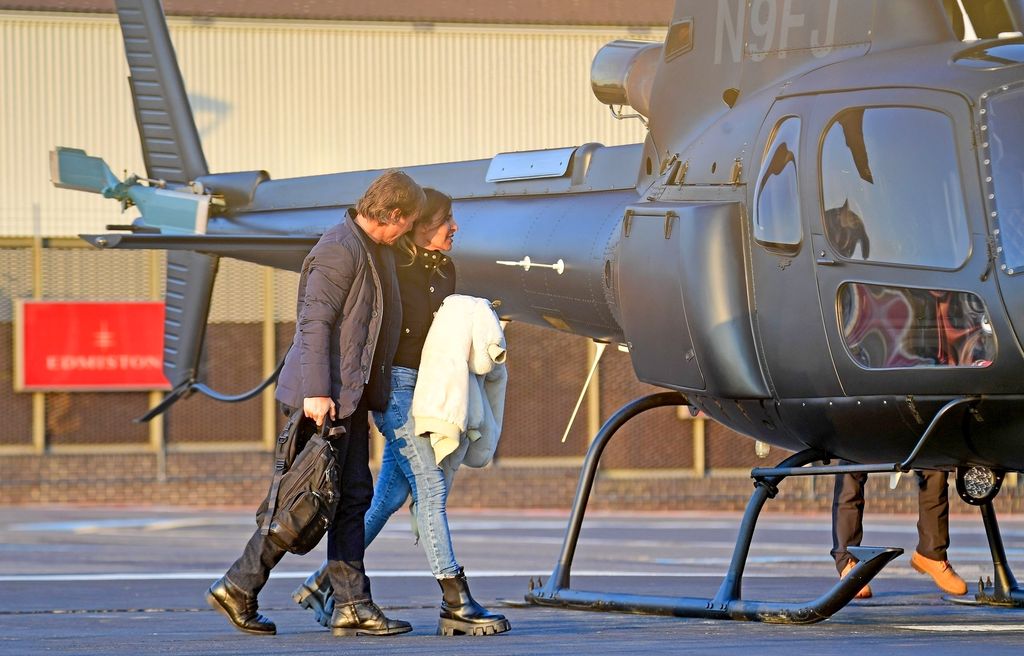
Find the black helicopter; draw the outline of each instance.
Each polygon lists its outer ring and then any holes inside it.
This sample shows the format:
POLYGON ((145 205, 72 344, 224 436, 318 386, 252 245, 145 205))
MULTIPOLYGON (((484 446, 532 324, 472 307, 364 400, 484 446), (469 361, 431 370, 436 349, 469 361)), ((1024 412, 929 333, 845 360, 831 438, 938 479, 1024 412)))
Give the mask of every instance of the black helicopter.
MULTIPOLYGON (((632 401, 606 422, 587 455, 561 556, 549 581, 526 596, 537 604, 700 617, 798 623, 822 621, 841 607, 902 550, 862 547, 854 572, 812 603, 749 602, 741 598, 742 573, 759 511, 787 476, 853 472, 906 472, 916 468, 955 469, 958 493, 981 510, 993 555, 995 583, 976 594, 977 602, 1024 606, 1024 597, 1007 564, 992 503, 1006 471, 1024 471, 1024 350, 1024 18, 1022 0, 678 0, 664 43, 615 41, 597 52, 591 73, 595 95, 623 119, 629 106, 649 128, 645 143, 611 148, 592 143, 570 148, 500 154, 491 159, 406 168, 418 182, 443 189, 455 198, 461 236, 455 255, 461 292, 499 300, 502 318, 550 327, 628 349, 638 379, 671 390, 632 401), (727 576, 713 599, 586 592, 569 588, 572 559, 602 449, 620 426, 648 408, 685 404, 748 436, 798 452, 775 467, 752 470, 755 486, 727 576), (986 37, 966 44, 954 31, 986 37)), ((175 389, 149 418, 194 390, 218 396, 200 380, 198 361, 219 256, 295 270, 325 227, 337 221, 379 171, 365 171, 272 181, 265 171, 209 174, 158 0, 117 0, 148 177, 118 181, 102 161, 75 149, 57 149, 51 159, 55 185, 96 192, 139 207, 142 217, 122 232, 84 237, 100 248, 168 248, 165 372, 175 389)))

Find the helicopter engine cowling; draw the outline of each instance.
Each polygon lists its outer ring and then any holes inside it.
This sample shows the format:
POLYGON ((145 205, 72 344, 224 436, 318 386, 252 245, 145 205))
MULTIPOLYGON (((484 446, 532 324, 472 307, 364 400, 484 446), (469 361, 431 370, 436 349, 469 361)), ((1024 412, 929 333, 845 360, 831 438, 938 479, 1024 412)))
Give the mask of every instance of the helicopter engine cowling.
POLYGON ((633 190, 622 190, 581 195, 571 194, 514 198, 457 199, 453 208, 459 224, 453 254, 457 269, 459 291, 500 301, 498 312, 503 318, 546 326, 610 342, 625 342, 615 289, 616 253, 624 208, 638 199, 633 190))

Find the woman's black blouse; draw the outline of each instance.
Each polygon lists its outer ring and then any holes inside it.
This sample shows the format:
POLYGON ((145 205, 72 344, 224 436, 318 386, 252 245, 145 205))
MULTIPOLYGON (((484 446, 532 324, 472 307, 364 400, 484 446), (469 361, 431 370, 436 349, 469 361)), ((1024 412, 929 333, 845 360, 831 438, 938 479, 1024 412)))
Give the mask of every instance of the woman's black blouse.
POLYGON ((455 291, 455 268, 452 259, 440 252, 419 250, 414 261, 410 265, 407 253, 397 252, 395 256, 403 314, 402 325, 398 347, 393 363, 396 366, 418 369, 423 345, 434 316, 444 299, 455 291))

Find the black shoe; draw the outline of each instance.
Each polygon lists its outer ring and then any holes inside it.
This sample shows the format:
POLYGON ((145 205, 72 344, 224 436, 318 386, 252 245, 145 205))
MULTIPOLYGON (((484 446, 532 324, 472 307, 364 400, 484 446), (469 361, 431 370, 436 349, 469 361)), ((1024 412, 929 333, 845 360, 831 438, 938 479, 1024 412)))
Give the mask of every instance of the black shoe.
POLYGON ((456 577, 437 579, 443 593, 442 605, 438 627, 438 635, 452 636, 459 635, 493 635, 509 631, 511 627, 507 619, 502 615, 488 611, 477 603, 470 593, 464 571, 460 568, 456 577))
POLYGON ((328 573, 328 561, 325 561, 321 567, 307 578, 293 593, 292 597, 295 602, 302 607, 313 611, 317 622, 326 628, 330 628, 330 623, 334 608, 333 589, 328 573))
POLYGON ((334 636, 369 636, 396 635, 411 631, 412 627, 409 623, 399 620, 392 620, 386 617, 373 601, 364 601, 341 605, 336 605, 330 620, 330 627, 334 636))
POLYGON ((257 599, 255 595, 249 595, 226 579, 222 577, 211 586, 206 594, 206 600, 211 607, 225 616, 240 631, 258 635, 276 635, 276 626, 271 620, 257 612, 257 599))

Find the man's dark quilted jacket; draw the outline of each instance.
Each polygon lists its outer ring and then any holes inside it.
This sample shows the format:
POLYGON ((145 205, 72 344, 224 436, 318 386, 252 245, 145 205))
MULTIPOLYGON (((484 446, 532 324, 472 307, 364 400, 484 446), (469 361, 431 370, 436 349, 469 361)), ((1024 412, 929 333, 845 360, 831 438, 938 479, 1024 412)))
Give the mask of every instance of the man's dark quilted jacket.
MULTIPOLYGON (((369 250, 375 246, 355 223, 351 211, 343 221, 327 230, 304 260, 298 288, 297 321, 295 337, 278 380, 276 399, 291 407, 301 408, 305 397, 329 396, 335 401, 337 416, 344 419, 354 412, 368 380, 381 325, 383 305, 380 279, 369 250)), ((380 248, 380 256, 385 265, 385 275, 395 276, 391 249, 380 248)), ((401 322, 400 305, 392 321, 401 322)))

